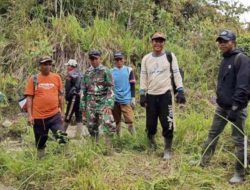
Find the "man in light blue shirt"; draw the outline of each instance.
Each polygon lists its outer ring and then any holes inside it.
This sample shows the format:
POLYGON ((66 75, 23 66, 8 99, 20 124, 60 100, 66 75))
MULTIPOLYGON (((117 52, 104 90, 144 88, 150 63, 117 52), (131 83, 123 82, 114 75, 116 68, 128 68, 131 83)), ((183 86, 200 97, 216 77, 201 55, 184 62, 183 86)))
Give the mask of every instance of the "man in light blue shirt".
POLYGON ((136 82, 134 74, 132 68, 124 65, 124 56, 122 52, 115 52, 114 55, 115 66, 112 70, 112 74, 114 81, 115 103, 115 105, 113 111, 114 120, 115 120, 117 128, 117 134, 120 135, 121 125, 121 115, 123 115, 125 123, 128 125, 128 129, 131 134, 134 135, 135 133, 135 129, 133 125, 134 117, 133 109, 135 106, 135 82, 136 82))

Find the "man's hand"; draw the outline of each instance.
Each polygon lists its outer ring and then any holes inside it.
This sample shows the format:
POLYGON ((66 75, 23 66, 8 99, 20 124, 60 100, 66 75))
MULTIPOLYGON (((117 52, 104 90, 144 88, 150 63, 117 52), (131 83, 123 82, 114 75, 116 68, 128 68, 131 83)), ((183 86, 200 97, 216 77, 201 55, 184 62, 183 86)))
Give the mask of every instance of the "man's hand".
POLYGON ((186 97, 185 99, 183 88, 179 88, 178 90, 177 88, 176 102, 177 103, 181 104, 185 104, 186 102, 186 97))
POLYGON ((64 123, 65 114, 62 112, 61 113, 61 118, 64 123))
POLYGON ((146 107, 146 95, 145 94, 141 94, 140 97, 140 104, 142 107, 146 107))
POLYGON ((112 110, 109 108, 105 107, 103 110, 103 112, 107 114, 108 115, 112 115, 112 110))
POLYGON ((82 114, 83 120, 86 119, 86 115, 87 115, 85 110, 84 112, 83 110, 82 114))
POLYGON ((34 119, 30 114, 28 117, 28 124, 32 126, 34 125, 34 119))
POLYGON ((135 97, 134 96, 131 100, 131 105, 132 109, 135 109, 136 103, 135 97))
POLYGON ((236 121, 239 115, 239 111, 237 110, 230 110, 228 113, 228 117, 227 117, 229 121, 234 122, 236 121))

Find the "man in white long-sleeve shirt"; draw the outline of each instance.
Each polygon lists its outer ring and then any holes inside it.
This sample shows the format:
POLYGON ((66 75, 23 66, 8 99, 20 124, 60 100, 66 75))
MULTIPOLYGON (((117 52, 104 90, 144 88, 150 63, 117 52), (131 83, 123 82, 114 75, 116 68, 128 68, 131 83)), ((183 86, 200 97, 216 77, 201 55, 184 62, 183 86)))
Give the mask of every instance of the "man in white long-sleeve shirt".
POLYGON ((159 117, 163 129, 162 134, 164 138, 165 148, 164 155, 163 159, 167 160, 171 159, 171 150, 173 138, 173 119, 172 100, 172 96, 171 91, 175 86, 177 92, 176 99, 177 103, 184 103, 186 102, 184 94, 184 91, 181 74, 180 74, 178 65, 176 57, 172 52, 170 56, 172 57, 171 64, 167 57, 167 53, 164 51, 164 47, 166 39, 165 34, 158 32, 152 36, 151 40, 153 51, 143 57, 141 66, 140 85, 140 103, 142 107, 146 107, 146 126, 147 134, 151 148, 156 148, 156 145, 154 137, 157 131, 157 122, 159 117), (176 85, 172 85, 172 79, 174 83, 176 85), (171 72, 170 65, 172 65, 172 70, 171 72), (173 77, 171 78, 172 73, 173 73, 173 77))

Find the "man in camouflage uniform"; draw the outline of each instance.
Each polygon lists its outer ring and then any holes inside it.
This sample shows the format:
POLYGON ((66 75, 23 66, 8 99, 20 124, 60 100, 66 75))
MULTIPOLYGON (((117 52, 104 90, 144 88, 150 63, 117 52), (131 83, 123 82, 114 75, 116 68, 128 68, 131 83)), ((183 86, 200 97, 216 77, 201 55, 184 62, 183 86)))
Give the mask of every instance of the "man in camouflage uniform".
POLYGON ((117 131, 116 129, 112 113, 112 111, 114 104, 113 81, 112 76, 110 70, 101 64, 101 52, 95 50, 89 51, 89 58, 91 66, 92 67, 88 68, 83 78, 82 85, 83 95, 81 103, 81 108, 83 112, 83 116, 86 117, 87 122, 87 126, 89 130, 91 136, 96 138, 98 141, 99 132, 110 135, 117 131))

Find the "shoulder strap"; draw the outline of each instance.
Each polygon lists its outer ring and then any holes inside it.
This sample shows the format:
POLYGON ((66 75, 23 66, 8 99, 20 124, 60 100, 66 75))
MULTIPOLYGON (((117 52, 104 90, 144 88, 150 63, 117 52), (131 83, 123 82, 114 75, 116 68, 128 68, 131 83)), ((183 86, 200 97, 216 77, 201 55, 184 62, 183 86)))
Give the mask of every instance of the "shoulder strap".
POLYGON ((237 70, 237 68, 239 60, 239 58, 242 54, 243 53, 239 53, 235 56, 234 61, 234 65, 237 70))
POLYGON ((132 68, 127 66, 126 65, 129 76, 132 70, 132 68))
POLYGON ((36 74, 32 75, 33 83, 33 91, 34 93, 33 94, 35 95, 35 90, 37 90, 38 84, 38 76, 39 75, 36 74))
POLYGON ((166 54, 167 58, 171 65, 172 65, 172 53, 168 51, 166 51, 166 54))
POLYGON ((238 62, 239 58, 242 53, 238 53, 235 57, 234 62, 234 64, 235 66, 238 62))
POLYGON ((168 62, 169 61, 170 65, 171 79, 173 83, 174 81, 174 77, 172 65, 172 53, 168 51, 165 52, 168 62))
POLYGON ((170 66, 170 70, 172 79, 174 77, 173 74, 172 61, 172 53, 168 51, 165 52, 168 62, 169 60, 170 66))

